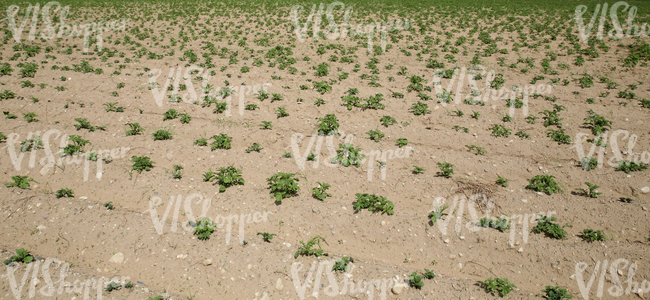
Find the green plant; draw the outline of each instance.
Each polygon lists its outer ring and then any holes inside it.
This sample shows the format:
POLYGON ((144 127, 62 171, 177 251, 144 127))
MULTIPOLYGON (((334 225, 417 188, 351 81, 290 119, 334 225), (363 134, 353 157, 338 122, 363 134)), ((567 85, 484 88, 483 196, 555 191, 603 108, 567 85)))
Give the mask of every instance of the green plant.
POLYGON ((376 142, 380 142, 383 137, 386 135, 379 130, 370 130, 370 131, 366 133, 370 136, 370 139, 376 142))
POLYGON ((434 271, 432 270, 424 269, 424 272, 422 274, 423 277, 430 280, 435 278, 436 275, 434 271))
POLYGON ((390 116, 383 116, 380 120, 381 124, 386 127, 397 123, 396 119, 390 116))
POLYGON ((258 125, 262 127, 262 129, 272 129, 273 127, 272 123, 269 121, 262 121, 262 124, 258 125))
POLYGON ((488 129, 492 130, 492 135, 496 137, 501 137, 499 136, 508 137, 511 133, 511 131, 502 125, 496 124, 492 124, 494 125, 490 128, 488 129))
POLYGON ((554 181, 555 176, 546 174, 542 175, 538 175, 528 180, 530 184, 525 189, 530 189, 539 192, 543 192, 550 195, 561 190, 558 184, 554 181))
POLYGON ((23 113, 24 119, 29 123, 34 122, 38 122, 38 119, 36 119, 37 115, 35 113, 31 112, 29 113, 23 113))
POLYGON ((503 187, 507 187, 509 182, 509 180, 500 176, 498 176, 496 183, 502 186, 503 187))
POLYGON ((630 203, 636 200, 633 199, 628 197, 622 197, 618 200, 625 203, 630 203))
POLYGON ((510 227, 509 223, 507 219, 501 216, 498 220, 494 220, 488 217, 483 218, 478 221, 480 222, 475 225, 485 228, 491 228, 499 230, 500 232, 504 232, 510 228, 510 227))
POLYGON ((374 194, 366 194, 356 193, 357 201, 353 203, 354 210, 358 212, 363 209, 367 209, 372 212, 380 212, 385 213, 389 215, 394 215, 394 204, 390 201, 386 200, 386 197, 378 196, 374 194))
POLYGON ((134 284, 133 283, 129 281, 130 282, 128 282, 123 286, 128 289, 132 289, 134 286, 134 284))
POLYGON ((547 300, 557 300, 572 299, 573 297, 574 296, 568 294, 566 289, 563 289, 558 286, 553 287, 549 286, 546 286, 546 289, 541 291, 544 293, 547 300))
POLYGON ((172 138, 172 132, 168 131, 170 130, 159 129, 159 130, 153 133, 153 139, 154 141, 159 140, 171 140, 172 138))
POLYGON ((27 176, 22 176, 16 175, 18 176, 13 176, 11 177, 13 181, 14 182, 5 183, 6 188, 7 187, 17 187, 23 189, 30 187, 30 182, 32 182, 39 183, 34 180, 34 179, 30 178, 27 176))
POLYGON ((628 174, 633 171, 640 171, 644 170, 648 168, 648 165, 641 162, 621 161, 619 161, 617 166, 616 171, 622 171, 628 174))
POLYGON ((458 125, 456 125, 451 128, 454 129, 457 131, 463 130, 466 133, 470 132, 469 131, 469 129, 465 127, 462 127, 458 125))
POLYGON ((507 278, 490 278, 484 281, 478 281, 478 283, 482 285, 486 290, 487 292, 491 293, 500 297, 504 297, 513 290, 516 286, 509 282, 507 278))
POLYGON ((560 129, 556 130, 548 129, 547 132, 547 136, 551 138, 552 141, 558 142, 559 145, 566 144, 571 144, 572 140, 569 135, 568 135, 564 133, 564 129, 560 129))
POLYGON ((291 158, 292 156, 291 152, 285 151, 285 152, 282 156, 282 157, 287 158, 291 158))
POLYGON ((338 260, 336 260, 336 261, 332 268, 332 272, 333 271, 347 272, 349 269, 349 263, 353 263, 354 262, 353 258, 345 256, 338 260))
POLYGON ((261 147, 259 143, 252 143, 254 144, 250 146, 245 150, 246 152, 247 153, 251 153, 249 152, 255 151, 259 153, 263 148, 261 147))
POLYGON ((587 242, 602 241, 606 239, 605 235, 601 232, 601 230, 594 231, 593 229, 584 229, 578 236, 587 242))
POLYGON ((409 286, 415 288, 420 289, 423 287, 422 276, 418 275, 417 276, 417 272, 413 272, 410 276, 406 276, 409 281, 409 286))
POLYGON ((447 205, 443 205, 445 206, 435 206, 433 211, 430 212, 428 216, 428 217, 432 223, 432 225, 434 224, 440 219, 444 216, 448 215, 448 214, 444 212, 449 206, 447 205))
POLYGON ((270 188, 270 194, 275 198, 276 202, 280 203, 283 199, 288 198, 297 194, 300 190, 298 183, 299 179, 294 177, 295 174, 278 172, 278 173, 274 175, 267 179, 267 183, 269 184, 270 188))
POLYGON ((314 104, 319 107, 322 105, 324 105, 326 103, 324 99, 318 98, 319 99, 315 100, 314 104))
POLYGON ((227 167, 223 167, 218 170, 218 172, 212 172, 210 171, 204 174, 204 181, 209 181, 211 182, 216 180, 216 183, 220 184, 219 192, 225 192, 226 188, 235 185, 244 185, 244 180, 241 175, 242 175, 242 170, 238 169, 233 166, 229 166, 227 167))
POLYGON ((102 205, 108 209, 106 210, 114 210, 114 207, 112 202, 107 202, 102 205))
POLYGON ((227 135, 223 133, 219 135, 215 135, 211 138, 215 140, 211 143, 211 151, 213 151, 217 149, 224 149, 226 150, 231 149, 231 145, 232 137, 227 136, 227 135))
POLYGON ((178 117, 179 116, 178 112, 174 109, 170 109, 164 113, 163 117, 163 121, 174 119, 178 117))
POLYGON ((82 150, 85 145, 90 143, 89 140, 86 140, 77 135, 73 135, 69 136, 69 141, 73 142, 73 144, 69 144, 65 147, 63 149, 63 153, 67 155, 74 155, 82 151, 82 150))
POLYGON ((117 290, 121 288, 122 287, 120 283, 118 282, 111 282, 106 286, 105 290, 110 293, 111 292, 115 290, 117 290))
POLYGON ((132 166, 132 170, 138 171, 138 173, 142 173, 143 169, 145 171, 149 171, 153 166, 154 162, 150 160, 150 158, 146 156, 136 157, 138 156, 132 156, 131 161, 135 164, 132 166))
POLYGON ((140 123, 126 123, 127 127, 128 125, 130 129, 125 132, 127 137, 128 136, 129 136, 141 134, 145 130, 138 124, 140 123))
POLYGON ((251 110, 251 111, 260 108, 255 104, 249 104, 245 106, 245 110, 251 110))
POLYGON ((16 255, 12 256, 8 259, 4 261, 4 265, 8 265, 13 262, 18 262, 22 263, 27 264, 33 261, 34 260, 34 256, 30 255, 30 251, 28 251, 23 248, 21 248, 16 250, 16 255))
POLYGON ((289 116, 289 115, 284 107, 279 107, 275 110, 277 117, 277 118, 289 116))
POLYGON ((403 148, 402 147, 407 145, 408 144, 408 140, 404 138, 398 138, 396 142, 396 144, 399 148, 403 148))
POLYGON ((516 133, 515 134, 515 135, 521 138, 530 138, 530 136, 526 133, 522 132, 524 131, 520 131, 516 133))
POLYGON ((326 135, 326 136, 339 134, 338 133, 339 124, 335 114, 328 114, 323 118, 319 118, 318 121, 318 134, 321 135, 326 135))
POLYGON ((440 169, 440 171, 436 173, 438 176, 445 177, 449 178, 453 173, 454 175, 453 164, 446 162, 443 163, 437 163, 440 169))
POLYGON ((530 115, 525 118, 525 119, 527 123, 531 124, 535 124, 536 122, 537 117, 533 115, 530 115))
POLYGON ((3 113, 6 117, 8 119, 15 119, 18 117, 14 114, 12 114, 8 111, 4 111, 3 113))
POLYGON ((327 193, 326 190, 330 188, 330 185, 326 183, 317 182, 318 186, 312 189, 313 194, 314 198, 318 199, 318 200, 322 201, 326 198, 332 196, 332 194, 327 193))
POLYGON ((411 108, 411 109, 415 116, 416 115, 423 115, 431 112, 432 111, 428 109, 428 105, 419 101, 418 102, 413 104, 411 108))
POLYGON ((592 110, 588 110, 589 115, 590 116, 584 119, 584 126, 591 128, 594 135, 599 135, 608 130, 611 129, 612 122, 597 114, 592 110))
POLYGON ((267 232, 258 232, 257 235, 261 235, 264 241, 270 243, 272 238, 278 235, 274 234, 271 234, 267 232))
POLYGON ((181 171, 183 168, 182 166, 178 165, 174 165, 173 168, 172 177, 175 179, 180 179, 182 178, 182 174, 181 171))
POLYGON ((339 163, 346 167, 353 165, 357 167, 360 167, 362 161, 366 156, 360 153, 362 149, 358 148, 354 148, 351 144, 347 143, 344 145, 339 143, 339 150, 337 150, 337 155, 333 159, 332 163, 339 163))
POLYGON ((467 146, 469 152, 473 151, 471 150, 476 150, 476 155, 484 155, 488 152, 482 147, 480 147, 473 145, 466 145, 466 148, 467 146))
POLYGON ((107 102, 109 103, 105 103, 102 105, 106 106, 106 112, 124 112, 124 108, 122 107, 116 107, 117 103, 118 102, 107 102))
POLYGON ((475 111, 473 111, 473 115, 472 113, 471 118, 477 119, 477 121, 480 116, 480 113, 475 111))
POLYGON ((329 255, 323 251, 321 247, 321 241, 328 245, 325 239, 321 235, 316 235, 311 238, 307 243, 300 241, 301 245, 298 251, 295 252, 294 257, 297 259, 299 255, 306 256, 315 256, 317 257, 329 255), (319 249, 313 249, 311 248, 318 244, 319 249))
POLYGON ((76 121, 80 124, 75 124, 74 127, 78 130, 82 129, 86 129, 90 132, 92 132, 96 130, 96 129, 105 130, 105 126, 96 126, 98 127, 93 126, 88 122, 86 118, 75 118, 75 122, 76 121))
POLYGON ((588 190, 583 189, 581 188, 577 188, 576 190, 582 193, 582 194, 591 198, 596 198, 597 196, 603 194, 595 191, 600 187, 597 185, 586 182, 584 183, 588 186, 588 190))
POLYGON ((188 124, 191 120, 191 116, 188 114, 182 114, 178 115, 180 116, 180 122, 183 124, 188 124))
POLYGON ((412 171, 415 174, 419 174, 424 172, 426 170, 422 168, 414 165, 413 167, 414 167, 412 171))
POLYGON ((196 226, 193 232, 194 236, 195 234, 199 240, 207 240, 209 239, 211 234, 214 232, 217 225, 216 223, 212 222, 210 218, 206 217, 205 217, 195 224, 197 225, 196 226))
POLYGON ((63 189, 59 189, 56 193, 55 196, 57 199, 60 198, 65 197, 74 198, 73 192, 71 189, 67 188, 61 188, 63 189))
POLYGON ((567 235, 567 233, 558 223, 552 223, 556 221, 555 217, 540 216, 542 217, 538 221, 537 225, 533 229, 532 227, 532 232, 537 233, 545 233, 546 236, 556 239, 564 239, 567 235))

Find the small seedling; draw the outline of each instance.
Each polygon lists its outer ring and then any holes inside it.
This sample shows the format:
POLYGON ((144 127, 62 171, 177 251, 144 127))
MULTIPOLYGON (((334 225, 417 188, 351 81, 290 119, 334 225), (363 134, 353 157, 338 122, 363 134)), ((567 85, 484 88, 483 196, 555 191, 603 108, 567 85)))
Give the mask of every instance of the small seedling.
POLYGON ((622 171, 628 174, 631 172, 636 171, 640 171, 644 170, 648 168, 648 165, 641 162, 621 161, 619 161, 619 165, 617 166, 616 171, 622 171))
POLYGON ((163 121, 174 119, 178 117, 179 116, 178 112, 174 109, 170 109, 164 113, 163 117, 163 121))
POLYGON ((282 156, 282 157, 287 158, 291 158, 292 156, 291 152, 285 151, 285 152, 282 156))
POLYGON ((128 289, 132 289, 134 286, 134 284, 133 283, 129 281, 129 282, 124 285, 124 287, 128 289))
POLYGON ((553 287, 549 286, 546 286, 546 289, 541 291, 544 293, 547 300, 562 300, 566 299, 569 300, 573 298, 573 296, 568 294, 566 289, 563 289, 558 286, 553 287))
POLYGON ((273 127, 272 123, 269 121, 262 121, 262 124, 258 125, 262 127, 262 129, 272 129, 273 127))
POLYGON ((580 188, 575 189, 580 192, 584 195, 591 198, 596 198, 597 196, 603 194, 595 191, 600 187, 597 185, 586 182, 584 183, 588 186, 588 190, 587 190, 580 188))
POLYGON ((504 297, 513 290, 516 286, 509 282, 507 278, 490 278, 484 281, 478 281, 486 290, 487 292, 491 293, 500 297, 504 297))
POLYGON ((555 217, 542 216, 538 221, 537 225, 532 229, 532 232, 537 233, 545 233, 546 236, 556 239, 564 239, 567 235, 567 233, 558 223, 552 223, 556 221, 555 217))
POLYGON ((555 176, 546 174, 542 175, 538 175, 530 179, 529 180, 529 185, 525 189, 530 189, 539 192, 543 192, 550 195, 561 190, 558 184, 554 181, 555 176))
POLYGON ((272 234, 265 232, 258 232, 257 235, 261 235, 264 241, 270 243, 272 238, 278 235, 275 234, 272 234))
POLYGON ((326 183, 317 182, 318 186, 312 189, 313 194, 314 198, 318 199, 318 200, 322 201, 326 198, 332 196, 332 194, 327 193, 326 190, 330 188, 330 185, 326 183))
POLYGON ((191 116, 188 114, 182 114, 178 115, 180 116, 180 122, 183 124, 188 124, 191 120, 191 116))
POLYGON ((134 164, 132 168, 132 170, 138 171, 138 173, 142 173, 143 169, 145 171, 149 171, 153 166, 154 162, 149 159, 151 158, 144 156, 139 157, 135 156, 132 156, 131 160, 134 164))
POLYGON ((440 171, 436 173, 438 176, 445 177, 449 178, 453 173, 454 175, 453 164, 446 162, 442 163, 438 163, 438 165, 441 171, 440 171))
POLYGON ((345 256, 345 257, 342 258, 336 261, 332 268, 332 271, 348 272, 349 268, 349 263, 353 263, 354 262, 353 258, 345 256))
POLYGON ((401 147, 408 145, 408 140, 404 138, 398 138, 396 142, 396 144, 399 148, 403 148, 401 147))
POLYGON ((384 126, 387 127, 389 126, 397 123, 396 119, 390 116, 384 116, 380 119, 380 123, 384 126))
POLYGON ((16 175, 18 176, 13 176, 11 177, 13 181, 14 182, 5 183, 6 188, 7 187, 17 187, 21 189, 25 189, 30 187, 30 182, 32 182, 39 183, 34 180, 34 179, 30 178, 27 176, 22 176, 16 175))
POLYGON ((424 269, 424 273, 423 271, 422 276, 426 279, 430 279, 428 280, 434 279, 436 275, 434 271, 432 270, 424 269))
POLYGON ((484 155, 488 152, 482 147, 480 147, 473 145, 466 145, 466 148, 467 146, 469 152, 473 151, 471 150, 476 150, 475 156, 476 155, 484 155))
POLYGON ((509 183, 509 180, 500 176, 498 176, 496 183, 502 186, 503 187, 507 187, 509 183))
POLYGON ((224 149, 226 150, 231 149, 231 145, 232 137, 227 136, 226 134, 222 133, 223 134, 212 136, 214 137, 211 138, 215 140, 211 143, 211 151, 213 151, 217 149, 224 149))
POLYGON ((200 138, 194 141, 195 146, 196 145, 201 146, 206 146, 208 141, 208 139, 206 138, 200 138))
POLYGON ((361 167, 361 161, 366 157, 365 154, 361 154, 361 148, 355 148, 348 143, 344 145, 339 143, 339 150, 337 150, 337 156, 333 158, 333 163, 340 163, 346 167, 353 165, 357 167, 361 167))
POLYGON ((353 203, 353 207, 355 211, 359 211, 363 209, 367 209, 372 212, 378 212, 385 213, 389 215, 394 215, 394 204, 390 201, 386 200, 386 197, 378 196, 374 194, 368 194, 356 193, 357 201, 353 203))
POLYGON ((196 235, 199 240, 207 240, 209 239, 211 234, 214 232, 217 225, 216 223, 212 222, 210 218, 206 217, 203 218, 203 219, 196 223, 196 226, 193 233, 196 235))
POLYGON ((592 229, 584 229, 579 236, 581 238, 585 241, 587 242, 602 241, 606 240, 606 238, 603 233, 599 230, 595 231, 592 229))
POLYGON ((326 135, 326 136, 339 134, 338 133, 339 124, 336 115, 334 114, 328 114, 323 118, 319 118, 318 121, 318 134, 321 135, 326 135))
POLYGON ((27 264, 33 261, 35 257, 31 255, 30 252, 22 248, 16 250, 16 255, 12 256, 8 259, 4 261, 4 265, 8 265, 13 262, 18 262, 22 263, 27 264))
POLYGON ((24 119, 29 123, 34 122, 38 122, 38 119, 36 119, 37 115, 35 113, 31 112, 29 113, 23 113, 24 119))
POLYGON ((301 245, 298 251, 295 252, 294 257, 297 259, 299 255, 306 256, 315 256, 317 257, 329 255, 323 251, 320 244, 321 241, 328 245, 325 239, 321 235, 316 235, 311 238, 307 243, 300 241, 301 245), (313 249, 311 248, 316 245, 318 245, 319 249, 313 249))
POLYGON ((145 130, 138 124, 140 123, 126 123, 126 125, 130 127, 130 129, 126 131, 126 136, 129 136, 141 134, 145 130))
POLYGON ((370 139, 376 142, 380 142, 383 137, 386 135, 379 130, 370 130, 370 131, 366 133, 370 136, 370 139))
POLYGON ((466 133, 470 132, 469 131, 469 129, 465 127, 462 127, 458 125, 456 125, 451 128, 454 129, 457 131, 463 130, 466 133))
POLYGON ((432 225, 434 224, 440 219, 444 216, 448 215, 448 214, 444 212, 450 206, 446 205, 443 205, 445 206, 435 206, 434 210, 429 213, 428 217, 432 223, 432 225))
POLYGON ((114 206, 112 202, 107 202, 102 205, 108 209, 106 210, 114 210, 114 206))
POLYGON ((60 198, 65 197, 74 198, 73 192, 71 189, 67 188, 62 188, 56 192, 55 196, 57 199, 60 198))
POLYGON ((511 133, 511 131, 502 125, 496 124, 495 124, 490 128, 488 129, 492 130, 492 135, 496 137, 501 137, 499 136, 508 137, 511 133))
POLYGON ((182 174, 181 171, 183 168, 183 167, 179 165, 175 165, 173 166, 173 170, 172 177, 175 179, 180 179, 182 178, 182 174))
POLYGON ((288 198, 297 194, 300 190, 298 183, 299 179, 294 177, 295 174, 279 172, 266 180, 270 187, 270 194, 274 196, 276 202, 281 203, 282 199, 288 198))
POLYGON ((630 203, 636 200, 633 199, 628 197, 622 197, 618 200, 625 203, 630 203))
POLYGON ((153 139, 154 141, 161 140, 171 140, 172 138, 172 132, 168 130, 160 129, 159 130, 153 133, 153 139))
POLYGON ((417 289, 421 289, 423 287, 423 283, 422 281, 423 277, 419 275, 417 275, 417 272, 414 272, 409 276, 407 278, 409 282, 409 286, 417 289))
POLYGON ((227 167, 223 167, 218 170, 218 172, 212 172, 210 171, 204 174, 204 181, 209 181, 211 182, 216 180, 216 183, 220 184, 219 192, 225 192, 226 188, 231 186, 238 185, 244 185, 245 182, 241 175, 242 175, 241 169, 238 169, 233 166, 229 166, 227 167))
POLYGON ((255 151, 259 153, 263 148, 261 147, 259 143, 254 143, 246 149, 246 153, 251 153, 249 152, 255 151))
POLYGON ((289 116, 289 115, 284 107, 278 107, 275 111, 278 119, 279 118, 289 116))
POLYGON ((414 165, 413 167, 414 167, 412 171, 415 174, 419 174, 424 172, 426 170, 422 168, 414 165))

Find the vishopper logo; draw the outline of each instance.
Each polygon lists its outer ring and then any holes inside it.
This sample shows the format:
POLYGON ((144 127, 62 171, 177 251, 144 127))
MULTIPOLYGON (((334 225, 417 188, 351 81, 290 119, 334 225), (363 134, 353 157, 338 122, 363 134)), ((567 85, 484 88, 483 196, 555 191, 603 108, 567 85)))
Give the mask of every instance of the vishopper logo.
POLYGON ((310 12, 303 26, 300 25, 299 16, 305 8, 299 4, 292 7, 290 17, 293 24, 296 35, 300 43, 303 43, 308 36, 308 28, 313 22, 312 36, 314 41, 318 41, 322 20, 323 13, 325 13, 328 23, 327 29, 323 33, 328 40, 344 39, 348 36, 352 37, 357 36, 367 36, 368 53, 372 53, 375 30, 380 32, 380 40, 381 50, 385 52, 387 41, 386 42, 387 32, 394 30, 408 30, 413 20, 408 19, 402 20, 383 22, 377 22, 368 25, 360 24, 356 26, 348 24, 352 16, 353 6, 345 7, 344 3, 337 1, 328 5, 326 11, 324 4, 320 3, 316 11, 316 4, 313 4, 310 12), (339 6, 341 10, 345 9, 343 20, 343 24, 337 25, 334 19, 334 14, 339 6))
MULTIPOLYGON (((464 101, 472 104, 487 103, 490 99, 494 101, 503 100, 509 101, 509 105, 510 109, 509 114, 513 116, 516 108, 521 108, 524 116, 528 116, 528 107, 529 97, 536 94, 543 95, 552 93, 552 86, 548 84, 527 85, 521 90, 517 87, 508 90, 503 87, 496 89, 493 83, 497 76, 495 70, 488 70, 485 66, 477 65, 469 69, 466 67, 457 67, 452 70, 446 70, 438 68, 434 70, 433 77, 429 85, 433 85, 439 102, 443 107, 452 101, 452 96, 454 84, 456 83, 455 96, 453 96, 453 102, 457 105, 464 101), (463 90, 466 85, 464 84, 466 76, 471 90, 463 100, 463 90), (485 87, 481 89, 478 85, 475 78, 485 78, 485 87), (442 79, 450 79, 445 90, 442 85, 442 79), (522 99, 517 98, 520 94, 522 99), (482 89, 485 93, 480 93, 482 89)), ((418 84, 413 81, 414 86, 418 84)))
POLYGON ((233 224, 237 221, 239 228, 238 236, 240 244, 244 244, 244 227, 246 223, 254 223, 267 222, 270 212, 266 211, 262 212, 235 214, 230 214, 226 216, 217 215, 212 218, 208 218, 208 211, 212 205, 212 198, 204 198, 200 193, 194 193, 183 199, 180 194, 175 198, 172 194, 162 217, 158 213, 157 207, 163 206, 163 200, 159 197, 150 197, 150 208, 145 212, 149 211, 153 223, 157 233, 161 236, 164 232, 164 228, 173 206, 174 210, 170 228, 171 232, 176 232, 179 221, 181 203, 183 203, 184 212, 183 215, 187 217, 187 221, 181 223, 181 228, 187 232, 193 232, 197 219, 193 212, 192 205, 192 201, 196 201, 194 205, 201 205, 202 211, 198 219, 201 220, 206 217, 218 225, 217 229, 225 227, 226 231, 225 242, 227 246, 230 242, 233 224))
POLYGON ((87 23, 79 28, 78 22, 71 26, 65 23, 69 11, 70 5, 62 7, 60 3, 55 1, 50 1, 41 8, 39 2, 34 5, 29 4, 18 28, 16 24, 16 20, 20 7, 16 5, 10 5, 7 9, 7 18, 9 27, 16 43, 21 43, 23 32, 31 15, 30 31, 28 37, 29 41, 33 41, 37 36, 46 40, 51 40, 56 37, 60 39, 63 35, 76 37, 81 35, 83 29, 84 43, 83 51, 87 53, 91 43, 90 36, 95 33, 97 40, 97 45, 98 51, 101 51, 103 44, 103 33, 106 31, 120 31, 125 29, 126 23, 130 19, 115 20, 111 22, 104 21, 87 23), (51 11, 55 12, 60 12, 58 25, 53 25, 50 15, 51 11), (42 16, 42 20, 46 30, 37 32, 39 12, 42 16), (58 26, 58 35, 56 28, 58 26))
POLYGON ((23 299, 22 292, 31 275, 31 280, 29 284, 29 291, 27 297, 34 298, 38 291, 42 297, 51 297, 65 293, 72 294, 73 298, 83 296, 84 300, 92 299, 92 290, 96 289, 96 299, 101 300, 103 290, 108 284, 114 282, 123 286, 130 277, 122 275, 121 280, 115 276, 112 280, 102 277, 99 279, 92 278, 84 281, 77 279, 74 282, 66 281, 66 277, 68 277, 69 265, 55 258, 47 258, 44 262, 37 260, 31 263, 25 265, 25 271, 20 282, 17 281, 15 273, 19 270, 22 264, 7 266, 7 274, 1 277, 8 279, 10 288, 15 299, 23 299), (50 269, 53 264, 57 264, 54 268, 54 276, 57 269, 59 272, 59 281, 53 281, 50 269), (44 282, 46 284, 38 289, 39 282, 44 282), (58 283, 58 289, 55 287, 58 283))
POLYGON ((29 169, 35 169, 38 150, 43 149, 45 156, 40 159, 39 163, 42 167, 39 174, 46 176, 56 166, 63 168, 65 159, 66 165, 74 164, 78 165, 84 162, 84 181, 88 181, 90 170, 90 160, 96 163, 96 177, 98 181, 101 180, 103 172, 103 164, 112 162, 115 159, 120 159, 125 157, 130 148, 124 147, 93 151, 92 149, 84 153, 68 154, 64 154, 64 149, 69 146, 71 136, 64 134, 60 131, 55 129, 50 129, 44 133, 41 139, 41 131, 33 132, 29 132, 25 141, 19 142, 20 138, 20 134, 16 133, 12 133, 7 137, 5 149, 6 148, 14 168, 19 172, 22 168, 22 163, 26 153, 30 151, 29 169), (50 147, 50 140, 54 134, 54 139, 60 138, 60 149, 54 153, 50 147), (59 158, 55 158, 55 154, 59 158))
POLYGON ((610 134, 609 144, 607 138, 609 130, 588 140, 589 134, 583 133, 577 133, 573 145, 570 149, 575 149, 579 160, 585 170, 589 170, 596 167, 590 164, 592 159, 597 147, 599 147, 598 155, 596 160, 598 168, 602 168, 605 162, 605 155, 607 146, 611 147, 611 153, 614 155, 607 160, 607 164, 611 167, 618 167, 622 161, 639 163, 640 162, 647 164, 650 163, 650 152, 644 151, 641 153, 635 153, 633 150, 639 137, 635 134, 631 134, 626 130, 616 130, 610 134), (626 151, 628 157, 623 159, 623 155, 618 145, 618 139, 622 135, 621 141, 628 139, 626 151), (584 141, 592 143, 590 150, 586 155, 583 146, 584 141))
POLYGON ((447 205, 445 197, 438 197, 433 200, 433 208, 429 213, 436 219, 435 223, 438 227, 442 235, 446 235, 448 231, 447 229, 452 218, 456 219, 454 230, 457 233, 461 233, 463 225, 463 220, 465 208, 465 203, 467 203, 467 210, 471 219, 465 223, 465 228, 471 232, 477 232, 485 228, 480 226, 479 216, 477 212, 477 206, 485 210, 485 214, 481 219, 488 219, 492 220, 491 225, 495 227, 500 225, 509 230, 510 235, 509 244, 514 245, 516 241, 517 224, 522 224, 522 238, 524 243, 527 243, 529 231, 527 226, 537 223, 537 219, 543 216, 550 217, 557 212, 551 211, 545 214, 541 212, 538 214, 532 213, 521 215, 515 214, 511 216, 504 215, 495 220, 489 216, 495 207, 495 200, 492 198, 488 199, 487 195, 479 193, 473 195, 468 198, 465 195, 455 196, 451 206, 447 205))
POLYGON ((396 284, 404 284, 403 280, 400 282, 392 278, 387 279, 353 280, 351 273, 355 266, 351 262, 347 270, 343 275, 343 280, 337 282, 333 267, 337 261, 333 259, 328 261, 313 261, 309 270, 305 275, 300 275, 300 271, 304 268, 304 264, 300 262, 293 262, 291 268, 291 274, 293 282, 298 298, 302 300, 306 298, 306 293, 309 287, 312 287, 312 291, 311 296, 318 298, 321 289, 324 285, 321 279, 324 271, 328 284, 323 290, 324 294, 331 297, 335 297, 341 295, 349 295, 355 298, 360 298, 359 294, 368 294, 368 300, 372 300, 375 294, 375 289, 379 292, 380 299, 385 300, 388 291, 396 284), (300 280, 304 277, 304 281, 300 280), (314 279, 312 286, 312 278, 314 279))
POLYGON ((638 268, 637 262, 630 263, 627 259, 620 258, 611 262, 608 270, 608 260, 601 261, 597 261, 587 284, 585 284, 585 278, 584 273, 590 265, 585 262, 578 262, 575 266, 575 278, 582 297, 586 300, 590 299, 591 292, 594 281, 597 275, 599 277, 596 293, 596 298, 602 298, 605 285, 605 276, 609 270, 612 286, 606 289, 610 296, 617 297, 625 295, 628 296, 635 293, 643 298, 644 294, 650 293, 650 281, 644 279, 641 283, 634 281, 633 278, 638 268), (628 269, 627 274, 627 280, 621 282, 620 276, 624 275, 623 270, 628 269), (625 283, 626 289, 622 288, 625 283))
POLYGON ((221 100, 225 99, 226 107, 225 112, 227 116, 232 116, 230 112, 233 94, 239 97, 238 113, 242 116, 245 108, 244 97, 249 96, 258 95, 263 93, 267 93, 271 83, 256 84, 251 86, 247 85, 224 87, 215 87, 209 83, 214 71, 197 66, 190 66, 183 71, 183 67, 171 68, 162 86, 156 81, 164 72, 160 69, 152 69, 148 75, 149 79, 148 84, 156 103, 159 107, 163 107, 163 100, 166 95, 171 99, 170 102, 175 103, 182 102, 197 103, 199 99, 203 100, 203 104, 209 106, 217 100, 221 100), (194 86, 192 78, 196 74, 195 80, 201 80, 201 91, 199 95, 194 86), (182 86, 186 92, 181 95, 178 94, 182 86), (166 94, 171 88, 171 95, 166 94), (183 84, 180 83, 182 78, 183 84), (173 81, 173 85, 169 85, 173 81))
POLYGON ((408 146, 402 148, 383 150, 374 150, 366 152, 352 146, 352 142, 354 138, 353 134, 345 134, 343 130, 337 130, 340 137, 336 137, 339 143, 338 151, 334 145, 335 134, 325 136, 321 134, 313 133, 310 138, 306 148, 301 155, 300 144, 306 137, 301 133, 294 133, 291 138, 291 147, 293 152, 293 156, 300 170, 304 170, 306 164, 310 155, 314 155, 312 167, 317 169, 323 155, 321 151, 324 139, 329 154, 330 155, 321 161, 326 167, 335 168, 340 166, 342 162, 335 160, 340 156, 351 165, 361 165, 368 162, 367 180, 372 181, 375 164, 380 166, 382 180, 385 180, 388 167, 388 160, 399 158, 408 158, 411 152, 415 148, 408 146))
MULTIPOLYGON (((630 6, 626 1, 620 1, 612 5, 610 9, 609 14, 613 28, 606 33, 611 38, 615 37, 618 39, 635 36, 638 37, 643 35, 647 36, 650 35, 650 26, 646 22, 640 27, 632 22, 637 14, 637 6, 630 6), (623 13, 627 12, 626 25, 627 29, 625 32, 618 18, 618 11, 620 7, 625 7, 620 11, 623 13)), ((583 20, 583 16, 589 8, 585 5, 578 5, 575 10, 575 19, 579 32, 582 43, 588 43, 590 35, 597 17, 599 21, 596 38, 602 41, 605 28, 605 20, 606 20, 608 4, 604 3, 601 11, 601 4, 597 4, 594 12, 586 28, 583 20), (599 19, 598 17, 599 12, 601 13, 599 19)))

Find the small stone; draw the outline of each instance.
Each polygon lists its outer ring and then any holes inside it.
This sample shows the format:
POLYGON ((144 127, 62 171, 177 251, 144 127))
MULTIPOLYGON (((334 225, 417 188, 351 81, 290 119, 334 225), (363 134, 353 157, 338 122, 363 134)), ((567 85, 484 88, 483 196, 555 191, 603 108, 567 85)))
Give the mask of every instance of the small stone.
POLYGON ((541 166, 539 166, 538 169, 541 170, 544 168, 541 166))
POLYGON ((461 235, 459 238, 461 239, 459 240, 464 240, 465 238, 465 237, 461 235))
POLYGON ((393 294, 398 295, 404 291, 405 285, 403 284, 395 284, 391 290, 393 294))
POLYGON ((617 269, 617 273, 621 276, 623 275, 623 272, 619 269, 618 271, 617 269))
POLYGON ((642 188, 641 187, 641 192, 645 194, 650 193, 650 187, 646 186, 642 188))
POLYGON ((528 172, 532 172, 532 168, 530 167, 528 167, 527 170, 528 172))
POLYGON ((385 226, 386 222, 385 221, 381 221, 380 225, 381 223, 381 226, 385 226))
POLYGON ((109 262, 113 263, 117 263, 119 264, 123 262, 124 261, 124 257, 123 253, 119 252, 118 252, 110 258, 109 262))
POLYGON ((518 250, 519 253, 523 252, 523 247, 520 247, 518 250))
POLYGON ((209 266, 212 265, 213 261, 212 259, 208 259, 203 262, 203 263, 205 266, 209 266))
POLYGON ((313 214, 314 213, 318 213, 318 210, 314 208, 315 209, 312 209, 313 214))
POLYGON ((276 280, 275 288, 278 290, 282 290, 283 288, 283 284, 281 279, 279 277, 277 281, 276 280))
POLYGON ((449 242, 449 239, 445 239, 444 242, 446 244, 450 243, 449 242))
POLYGON ((526 199, 522 199, 523 204, 524 203, 527 203, 527 200, 526 199))

